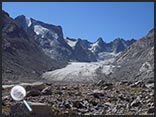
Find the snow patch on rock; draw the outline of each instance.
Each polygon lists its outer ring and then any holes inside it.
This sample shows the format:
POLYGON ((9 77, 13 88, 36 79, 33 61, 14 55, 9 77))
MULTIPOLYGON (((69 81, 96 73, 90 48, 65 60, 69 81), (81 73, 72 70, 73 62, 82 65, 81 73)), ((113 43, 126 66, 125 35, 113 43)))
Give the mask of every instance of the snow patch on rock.
POLYGON ((144 62, 139 70, 140 72, 151 71, 152 69, 152 67, 149 62, 145 62, 145 64, 144 62))
POLYGON ((39 25, 35 25, 34 28, 34 32, 38 35, 45 35, 49 30, 48 29, 43 27, 39 25))
POLYGON ((90 48, 87 49, 94 53, 95 52, 97 48, 102 48, 99 46, 99 42, 96 42, 90 45, 90 48))
POLYGON ((46 37, 47 33, 49 33, 54 39, 58 39, 59 37, 57 33, 53 32, 46 28, 39 25, 35 25, 34 27, 34 31, 37 35, 41 35, 42 38, 46 37))
POLYGON ((28 27, 30 27, 32 23, 30 18, 26 17, 25 19, 28 27))
POLYGON ((75 48, 75 46, 77 42, 78 41, 74 41, 67 39, 65 39, 65 40, 69 46, 73 48, 74 46, 75 48))

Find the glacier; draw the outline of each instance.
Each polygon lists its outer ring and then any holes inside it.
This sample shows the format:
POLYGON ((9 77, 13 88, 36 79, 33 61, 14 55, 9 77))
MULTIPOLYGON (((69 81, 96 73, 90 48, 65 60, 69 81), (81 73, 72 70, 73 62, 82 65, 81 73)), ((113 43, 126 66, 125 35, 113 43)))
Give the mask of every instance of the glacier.
POLYGON ((112 73, 113 72, 113 68, 117 67, 113 65, 112 66, 112 61, 113 63, 114 59, 110 59, 108 60, 96 62, 89 62, 91 63, 83 62, 69 62, 69 63, 66 67, 52 71, 49 71, 42 74, 42 78, 50 81, 63 81, 80 82, 84 82, 97 81, 97 75, 99 75, 99 71, 101 72, 100 74, 102 75, 101 77, 104 75, 108 75, 112 73))

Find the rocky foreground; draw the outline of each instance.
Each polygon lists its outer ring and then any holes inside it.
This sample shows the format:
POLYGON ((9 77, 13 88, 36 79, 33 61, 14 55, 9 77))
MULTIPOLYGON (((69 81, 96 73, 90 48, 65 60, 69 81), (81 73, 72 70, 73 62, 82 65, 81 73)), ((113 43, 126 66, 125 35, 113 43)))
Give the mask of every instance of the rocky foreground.
POLYGON ((113 83, 107 82, 101 80, 97 83, 90 84, 74 83, 40 83, 32 85, 32 83, 24 84, 20 84, 25 87, 27 91, 27 95, 25 98, 33 110, 30 114, 22 102, 16 102, 11 98, 9 93, 11 86, 3 86, 2 91, 2 113, 5 115, 13 114, 12 115, 20 114, 33 115, 41 114, 60 115, 154 115, 154 80, 151 80, 145 83, 141 81, 137 81, 133 82, 125 81, 113 83))

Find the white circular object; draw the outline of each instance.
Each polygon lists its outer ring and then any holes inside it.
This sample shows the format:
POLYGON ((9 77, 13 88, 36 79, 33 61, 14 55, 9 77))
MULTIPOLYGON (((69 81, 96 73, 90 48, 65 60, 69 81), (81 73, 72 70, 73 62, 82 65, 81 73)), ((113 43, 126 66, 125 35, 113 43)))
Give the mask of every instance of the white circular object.
POLYGON ((12 88, 10 93, 12 98, 17 101, 19 101, 23 99, 24 99, 25 95, 26 97, 26 92, 25 88, 19 85, 17 85, 12 88))

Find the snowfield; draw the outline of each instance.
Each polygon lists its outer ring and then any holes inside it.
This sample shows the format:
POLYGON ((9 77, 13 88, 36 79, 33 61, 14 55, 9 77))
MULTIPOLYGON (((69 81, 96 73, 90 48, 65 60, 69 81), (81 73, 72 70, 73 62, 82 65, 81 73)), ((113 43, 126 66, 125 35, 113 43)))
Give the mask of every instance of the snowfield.
POLYGON ((111 65, 111 63, 112 63, 114 59, 109 59, 111 60, 107 60, 98 62, 93 62, 89 63, 85 62, 72 62, 64 68, 48 72, 44 72, 46 73, 42 74, 42 78, 52 81, 73 81, 71 82, 75 81, 82 82, 82 81, 84 82, 88 82, 93 81, 93 82, 97 80, 97 76, 100 75, 101 75, 101 79, 103 75, 109 75, 112 71, 115 66, 111 65))
POLYGON ((78 41, 74 41, 67 39, 65 39, 65 40, 70 47, 74 48, 77 42, 78 41))

